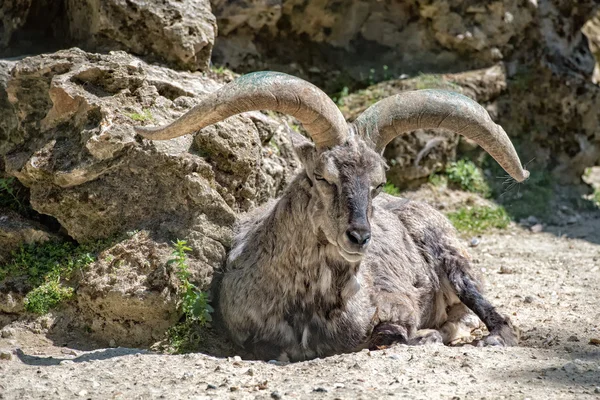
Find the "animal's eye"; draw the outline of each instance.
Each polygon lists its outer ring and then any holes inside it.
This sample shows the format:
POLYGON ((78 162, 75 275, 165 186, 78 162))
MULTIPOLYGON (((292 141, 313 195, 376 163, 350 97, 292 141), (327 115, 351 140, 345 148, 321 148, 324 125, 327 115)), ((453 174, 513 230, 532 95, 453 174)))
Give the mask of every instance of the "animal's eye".
POLYGON ((314 174, 314 178, 319 181, 325 181, 325 180, 322 175, 316 174, 314 174))
POLYGON ((385 184, 386 183, 381 183, 375 188, 373 192, 373 196, 375 196, 379 194, 382 190, 385 184))

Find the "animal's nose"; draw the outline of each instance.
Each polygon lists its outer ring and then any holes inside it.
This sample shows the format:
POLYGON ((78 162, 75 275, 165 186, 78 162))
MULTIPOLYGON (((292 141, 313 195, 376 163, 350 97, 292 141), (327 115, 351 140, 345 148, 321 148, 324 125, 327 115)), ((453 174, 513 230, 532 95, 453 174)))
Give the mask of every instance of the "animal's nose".
POLYGON ((371 231, 367 228, 351 228, 346 231, 346 234, 351 243, 361 246, 365 245, 369 242, 371 237, 371 231))

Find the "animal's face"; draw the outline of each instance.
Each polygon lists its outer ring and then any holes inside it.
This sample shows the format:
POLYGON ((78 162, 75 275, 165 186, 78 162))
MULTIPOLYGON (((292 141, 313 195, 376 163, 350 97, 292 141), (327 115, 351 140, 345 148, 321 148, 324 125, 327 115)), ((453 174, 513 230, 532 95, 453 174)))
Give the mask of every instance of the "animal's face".
POLYGON ((372 199, 380 193, 385 181, 385 163, 383 158, 357 137, 352 137, 344 144, 319 153, 313 147, 298 151, 306 169, 306 173, 312 184, 312 195, 308 211, 314 229, 316 234, 324 234, 330 244, 334 245, 342 257, 351 262, 361 261, 370 243, 371 235, 370 221, 372 214, 372 199))

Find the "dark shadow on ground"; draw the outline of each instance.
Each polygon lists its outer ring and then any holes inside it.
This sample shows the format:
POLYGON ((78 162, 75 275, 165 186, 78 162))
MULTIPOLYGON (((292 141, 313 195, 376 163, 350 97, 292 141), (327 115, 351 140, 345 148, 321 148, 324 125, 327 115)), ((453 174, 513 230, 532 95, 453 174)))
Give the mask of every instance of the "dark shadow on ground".
POLYGON ((153 354, 146 350, 126 348, 112 348, 110 349, 104 349, 86 353, 77 357, 71 357, 59 358, 51 356, 43 357, 25 354, 21 349, 16 349, 16 355, 23 364, 38 366, 51 366, 58 365, 64 361, 71 361, 75 363, 87 362, 91 361, 104 360, 116 357, 138 354, 153 354))

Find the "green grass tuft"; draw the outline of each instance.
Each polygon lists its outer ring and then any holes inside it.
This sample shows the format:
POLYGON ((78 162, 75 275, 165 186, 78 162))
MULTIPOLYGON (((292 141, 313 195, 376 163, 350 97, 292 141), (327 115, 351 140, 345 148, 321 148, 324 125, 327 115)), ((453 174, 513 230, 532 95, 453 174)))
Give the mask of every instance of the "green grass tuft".
POLYGON ((25 299, 25 309, 29 312, 40 314, 46 314, 52 309, 56 307, 64 301, 69 300, 74 295, 74 288, 62 285, 59 280, 57 281, 49 281, 37 287, 28 293, 25 299))
POLYGON ((133 120, 142 122, 145 121, 154 121, 154 117, 151 112, 151 111, 147 109, 143 109, 141 113, 132 113, 124 114, 133 120))
POLYGON ((25 301, 25 306, 28 311, 36 313, 45 313, 57 306, 63 301, 71 298, 74 292, 68 283, 77 271, 82 271, 97 259, 97 253, 107 244, 106 240, 90 244, 80 245, 68 242, 48 241, 43 243, 25 244, 12 253, 12 260, 6 265, 0 267, 0 281, 9 278, 25 278, 27 282, 33 289, 26 294, 25 301))
POLYGON ((384 185, 383 190, 383 192, 394 196, 400 196, 401 193, 399 188, 396 187, 393 183, 389 182, 388 182, 384 185))
POLYGON ((491 194, 491 190, 485 180, 481 171, 472 161, 466 160, 459 160, 458 162, 454 162, 449 165, 446 170, 448 181, 452 184, 456 185, 461 189, 470 192, 479 194, 485 197, 489 197, 491 194))
POLYGON ((467 234, 478 234, 486 232, 492 229, 503 229, 507 228, 510 222, 510 218, 503 207, 473 206, 475 207, 464 207, 454 212, 447 213, 447 216, 459 232, 467 234))

